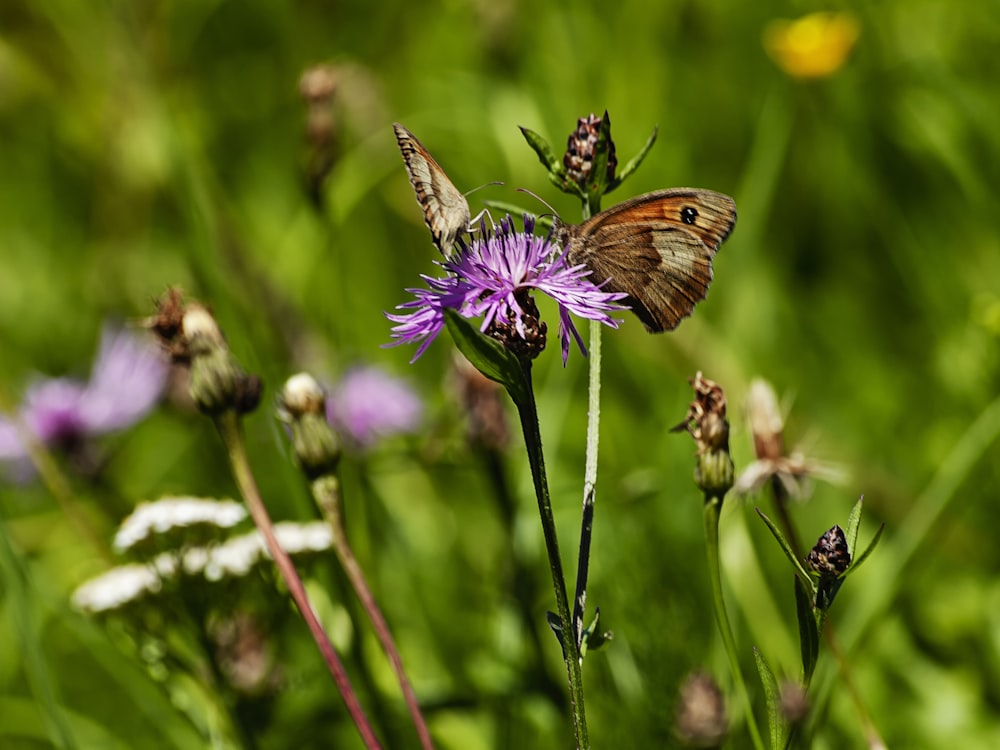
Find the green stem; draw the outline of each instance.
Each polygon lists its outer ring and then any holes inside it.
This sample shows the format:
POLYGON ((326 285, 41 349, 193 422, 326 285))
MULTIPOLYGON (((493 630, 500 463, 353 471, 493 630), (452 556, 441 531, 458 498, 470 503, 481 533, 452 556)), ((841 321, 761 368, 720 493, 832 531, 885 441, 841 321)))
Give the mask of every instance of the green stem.
POLYGON ((577 750, 589 750, 589 740, 586 722, 580 653, 573 632, 564 576, 559 551, 555 524, 545 470, 540 431, 532 382, 530 361, 522 364, 526 388, 526 397, 516 401, 523 432, 549 560, 557 606, 557 612, 562 628, 561 639, 570 693, 570 704, 573 717, 577 750))
POLYGON ((705 495, 704 516, 707 557, 717 623, 728 657, 733 678, 746 705, 746 720, 753 744, 756 750, 764 750, 764 745, 754 715, 752 705, 739 663, 737 648, 728 616, 723 595, 721 576, 719 550, 719 522, 722 506, 722 497, 705 495))
POLYGON ((594 320, 590 325, 589 371, 588 400, 588 417, 584 485, 579 555, 573 616, 574 634, 578 648, 582 647, 587 587, 597 479, 600 413, 602 325, 594 320))
POLYGON ((396 675, 403 696, 420 740, 421 747, 425 750, 433 750, 432 740, 411 684, 405 672, 401 658, 388 626, 377 604, 361 568, 348 543, 340 499, 339 477, 330 474, 313 481, 311 486, 314 497, 332 531, 334 548, 344 570, 367 615, 396 675))
POLYGON ((265 540, 266 546, 331 673, 347 708, 368 750, 381 750, 381 746, 362 709, 348 677, 308 598, 306 591, 288 555, 280 546, 274 533, 273 525, 259 492, 249 464, 238 415, 232 411, 227 411, 215 418, 215 423, 226 448, 235 480, 257 528, 265 540))

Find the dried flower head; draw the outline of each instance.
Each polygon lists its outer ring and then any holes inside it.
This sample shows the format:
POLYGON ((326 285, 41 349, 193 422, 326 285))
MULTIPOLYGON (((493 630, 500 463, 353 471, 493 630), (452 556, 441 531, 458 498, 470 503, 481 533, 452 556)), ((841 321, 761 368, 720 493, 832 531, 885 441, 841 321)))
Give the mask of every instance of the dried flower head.
POLYGON ((763 36, 765 49, 778 66, 788 75, 798 78, 820 78, 832 75, 844 65, 860 34, 860 25, 851 14, 832 12, 815 12, 793 21, 781 20, 772 21, 766 28, 763 36))
MULTIPOLYGON (((585 189, 589 182, 602 122, 602 118, 592 113, 587 117, 579 118, 577 128, 568 136, 567 149, 562 159, 567 172, 568 179, 585 189)), ((617 169, 617 161, 614 142, 609 140, 606 176, 606 183, 612 183, 617 169)))
POLYGON ((807 457, 798 450, 786 454, 784 438, 784 422, 774 390, 767 382, 756 378, 751 384, 747 399, 747 412, 753 438, 756 460, 747 466, 736 481, 735 490, 740 495, 758 491, 770 481, 774 481, 787 496, 796 499, 804 499, 811 493, 811 479, 818 478, 833 482, 842 481, 842 472, 834 466, 807 457))
POLYGON ((448 274, 442 278, 424 277, 431 289, 409 289, 417 298, 397 308, 414 311, 406 314, 385 314, 396 325, 391 331, 396 343, 420 343, 412 362, 422 354, 445 325, 444 308, 450 308, 467 318, 484 317, 480 331, 497 330, 511 343, 515 337, 525 344, 527 353, 536 350, 545 333, 530 296, 533 290, 544 292, 558 303, 560 320, 559 334, 564 365, 568 356, 571 335, 584 353, 583 341, 570 318, 570 313, 615 327, 619 324, 609 314, 623 308, 615 304, 624 294, 606 292, 588 280, 589 270, 582 266, 568 266, 566 257, 554 242, 534 235, 534 218, 525 215, 524 232, 516 232, 508 215, 492 233, 486 230, 452 258, 437 262, 448 274))
POLYGON ((734 468, 729 449, 729 425, 726 415, 726 399, 722 387, 705 377, 699 371, 690 382, 694 390, 695 395, 684 421, 671 430, 676 431, 687 430, 696 442, 698 459, 695 471, 695 482, 707 496, 721 499, 733 485, 734 468))
POLYGON ((688 676, 681 687, 676 720, 677 733, 684 744, 692 747, 707 748, 720 747, 728 731, 728 723, 725 704, 721 691, 714 679, 706 673, 695 673, 688 676))
POLYGON ((210 311, 205 307, 196 303, 184 304, 179 291, 171 289, 158 302, 156 315, 146 321, 146 325, 157 333, 176 362, 191 364, 190 391, 192 399, 203 413, 216 415, 232 409, 241 414, 252 411, 259 403, 263 386, 258 376, 246 373, 229 351, 222 332, 210 311))

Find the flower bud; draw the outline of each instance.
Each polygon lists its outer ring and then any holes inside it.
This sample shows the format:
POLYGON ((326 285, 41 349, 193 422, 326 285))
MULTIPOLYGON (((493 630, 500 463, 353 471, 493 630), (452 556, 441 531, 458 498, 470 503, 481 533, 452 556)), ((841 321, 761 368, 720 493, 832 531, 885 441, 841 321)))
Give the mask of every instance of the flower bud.
POLYGON ((845 534, 839 525, 835 525, 821 536, 808 555, 807 562, 811 569, 819 574, 821 578, 836 578, 845 572, 850 564, 851 558, 845 534))
MULTIPOLYGON (((602 122, 602 118, 592 113, 588 117, 580 118, 576 129, 568 136, 567 149, 563 158, 563 164, 567 171, 567 176, 570 181, 575 183, 585 190, 592 180, 591 172, 595 157, 602 122)), ((614 181, 617 164, 614 141, 609 140, 605 185, 614 181)))
POLYGON ((713 678, 706 673, 694 673, 687 678, 681 687, 676 722, 677 732, 684 744, 691 747, 708 748, 719 747, 723 742, 728 731, 728 722, 724 700, 721 691, 713 678))
POLYGON ((289 425, 293 452, 300 467, 310 480, 334 473, 341 457, 341 451, 339 441, 326 416, 325 394, 312 376, 302 373, 289 378, 279 396, 278 417, 289 425))

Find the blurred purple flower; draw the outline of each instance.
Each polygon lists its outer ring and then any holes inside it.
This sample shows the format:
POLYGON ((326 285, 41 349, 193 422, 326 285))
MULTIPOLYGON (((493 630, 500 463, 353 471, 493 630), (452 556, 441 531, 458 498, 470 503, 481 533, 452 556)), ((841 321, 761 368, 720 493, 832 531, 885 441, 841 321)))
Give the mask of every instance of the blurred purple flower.
POLYGON ((412 361, 420 357, 444 326, 444 308, 452 308, 468 319, 483 316, 482 331, 486 331, 494 321, 504 322, 512 319, 518 332, 524 338, 523 309, 516 295, 536 288, 556 301, 559 309, 560 323, 559 331, 563 363, 567 361, 571 334, 585 355, 583 342, 570 317, 570 313, 617 328, 618 322, 608 314, 622 308, 614 303, 627 295, 620 293, 606 292, 586 278, 590 272, 585 266, 568 266, 565 254, 560 252, 558 244, 533 234, 535 218, 525 215, 523 232, 515 232, 512 219, 508 216, 491 233, 485 232, 450 260, 435 262, 450 274, 441 279, 421 275, 431 289, 407 289, 417 298, 396 308, 416 310, 402 315, 385 313, 388 319, 398 324, 390 332, 396 344, 420 342, 412 361))
POLYGON ((330 392, 326 406, 328 419, 342 436, 361 448, 369 448, 379 440, 397 434, 413 433, 419 428, 423 414, 423 403, 414 390, 403 380, 392 376, 374 366, 358 366, 348 371, 330 392))
MULTIPOLYGON (((169 364, 152 339, 137 333, 105 326, 102 332, 100 347, 89 381, 85 383, 71 378, 39 378, 29 386, 19 409, 20 422, 40 442, 49 446, 72 447, 87 438, 122 429, 138 421, 155 405, 166 385, 169 364)), ((28 454, 13 420, 0 415, 0 461, 24 462, 28 454)))

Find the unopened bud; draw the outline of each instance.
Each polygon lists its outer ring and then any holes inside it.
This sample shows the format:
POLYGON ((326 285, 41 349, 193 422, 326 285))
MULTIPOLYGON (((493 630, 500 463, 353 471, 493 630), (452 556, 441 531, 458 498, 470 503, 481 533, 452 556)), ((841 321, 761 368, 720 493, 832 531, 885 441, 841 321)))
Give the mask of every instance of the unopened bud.
POLYGON ((719 747, 723 742, 728 731, 728 723, 725 704, 721 691, 713 678, 705 673, 694 673, 687 678, 681 688, 677 716, 677 732, 681 740, 690 747, 707 748, 719 747))
POLYGON ((819 574, 821 578, 836 578, 846 571, 850 564, 851 558, 845 534, 839 526, 835 525, 821 536, 808 555, 807 561, 811 569, 819 574))
POLYGON ((335 471, 341 455, 339 440, 326 418, 325 394, 312 376, 298 373, 287 381, 279 397, 279 418, 288 424, 291 434, 292 447, 296 460, 308 479, 312 480, 331 474, 335 471))

